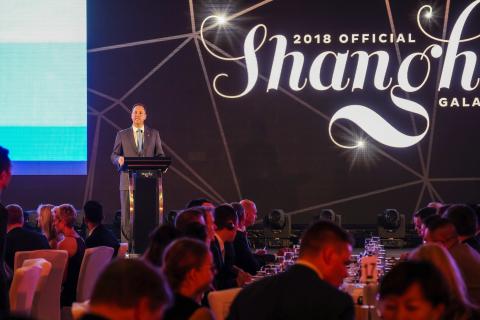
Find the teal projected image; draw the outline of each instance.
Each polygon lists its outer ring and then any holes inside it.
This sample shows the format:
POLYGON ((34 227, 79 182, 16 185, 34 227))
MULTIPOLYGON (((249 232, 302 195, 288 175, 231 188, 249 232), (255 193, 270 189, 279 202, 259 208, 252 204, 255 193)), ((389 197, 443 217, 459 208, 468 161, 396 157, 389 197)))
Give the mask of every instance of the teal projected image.
POLYGON ((86 174, 87 152, 87 117, 86 84, 87 80, 86 51, 86 2, 82 0, 0 0, 0 103, 2 110, 0 120, 0 144, 10 150, 14 174, 55 174, 71 175, 86 174))

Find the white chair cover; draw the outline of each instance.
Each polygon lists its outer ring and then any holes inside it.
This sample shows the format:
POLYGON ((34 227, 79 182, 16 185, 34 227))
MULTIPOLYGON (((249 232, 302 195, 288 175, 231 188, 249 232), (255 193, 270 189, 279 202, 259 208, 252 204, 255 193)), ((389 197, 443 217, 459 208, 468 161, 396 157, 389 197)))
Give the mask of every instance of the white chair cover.
POLYGON ((128 253, 128 243, 124 242, 121 242, 119 248, 117 255, 118 258, 125 258, 127 253, 128 253))
POLYGON ((60 320, 60 298, 61 286, 68 258, 68 252, 64 250, 37 250, 35 251, 24 251, 16 252, 15 257, 15 269, 23 265, 25 260, 42 258, 51 263, 51 270, 45 281, 41 281, 33 300, 31 316, 38 320, 60 320))
POLYGON ((15 270, 9 294, 10 298, 10 305, 12 315, 30 316, 32 307, 33 299, 40 279, 41 271, 41 267, 37 265, 29 265, 31 266, 22 267, 15 270))
POLYGON ((110 262, 114 252, 114 248, 103 246, 86 249, 85 252, 80 270, 77 286, 77 292, 76 299, 79 303, 90 299, 94 286, 100 274, 110 262))
POLYGON ((240 292, 241 288, 235 288, 231 289, 210 292, 208 296, 208 300, 211 310, 214 315, 216 320, 223 320, 228 316, 230 307, 233 301, 239 292, 240 292))

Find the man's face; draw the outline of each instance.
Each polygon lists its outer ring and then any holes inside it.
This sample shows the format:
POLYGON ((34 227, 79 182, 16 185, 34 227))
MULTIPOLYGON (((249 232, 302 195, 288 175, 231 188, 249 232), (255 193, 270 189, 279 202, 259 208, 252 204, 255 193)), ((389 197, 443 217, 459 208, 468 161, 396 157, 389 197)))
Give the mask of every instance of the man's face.
POLYGON ((245 214, 245 226, 248 227, 254 224, 257 217, 257 210, 255 204, 249 204, 244 206, 245 214))
POLYGON ((207 239, 211 242, 214 238, 216 227, 214 221, 213 209, 209 208, 206 209, 205 221, 207 229, 207 239))
POLYGON ((422 230, 422 223, 420 218, 418 217, 414 217, 413 219, 415 230, 419 236, 423 237, 422 230))
POLYGON ((147 116, 144 107, 140 105, 137 105, 132 111, 131 117, 133 125, 136 127, 141 127, 143 126, 147 116))
POLYGON ((9 168, 10 169, 1 172, 0 175, 0 190, 1 190, 5 189, 8 185, 11 179, 11 169, 9 168))
POLYGON ((225 237, 223 240, 226 242, 233 242, 236 236, 237 228, 237 221, 230 221, 225 225, 227 226, 223 229, 225 237))
POLYGON ((325 266, 322 271, 323 272, 324 280, 331 284, 331 285, 335 287, 339 287, 347 276, 348 272, 347 268, 351 261, 350 260, 352 249, 351 245, 347 243, 334 243, 332 244, 327 244, 322 253, 325 266))

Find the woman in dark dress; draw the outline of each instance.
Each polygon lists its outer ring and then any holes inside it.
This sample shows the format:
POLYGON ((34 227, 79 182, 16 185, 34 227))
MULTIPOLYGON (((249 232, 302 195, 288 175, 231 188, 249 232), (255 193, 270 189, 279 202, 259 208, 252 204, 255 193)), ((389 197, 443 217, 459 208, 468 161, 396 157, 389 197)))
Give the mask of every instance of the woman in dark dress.
POLYGON ((64 239, 58 243, 57 249, 67 251, 69 256, 66 270, 64 276, 64 280, 61 295, 61 306, 71 306, 76 299, 76 291, 79 273, 85 250, 85 244, 83 240, 74 229, 74 225, 77 215, 75 208, 69 204, 63 204, 54 208, 54 225, 57 232, 64 235, 64 239))

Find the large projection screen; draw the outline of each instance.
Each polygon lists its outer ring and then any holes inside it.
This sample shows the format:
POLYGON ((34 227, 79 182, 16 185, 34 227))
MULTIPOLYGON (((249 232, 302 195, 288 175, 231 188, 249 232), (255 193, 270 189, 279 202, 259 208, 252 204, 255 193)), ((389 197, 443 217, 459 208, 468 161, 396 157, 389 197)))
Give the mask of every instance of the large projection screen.
POLYGON ((23 175, 86 175, 87 159, 87 112, 86 89, 87 74, 86 55, 86 2, 82 0, 0 0, 0 105, 2 110, 0 120, 0 144, 10 150, 10 156, 13 161, 12 174, 23 175))

